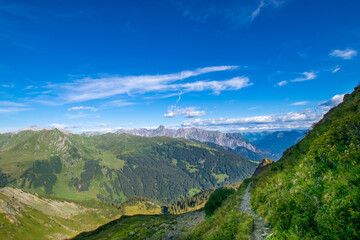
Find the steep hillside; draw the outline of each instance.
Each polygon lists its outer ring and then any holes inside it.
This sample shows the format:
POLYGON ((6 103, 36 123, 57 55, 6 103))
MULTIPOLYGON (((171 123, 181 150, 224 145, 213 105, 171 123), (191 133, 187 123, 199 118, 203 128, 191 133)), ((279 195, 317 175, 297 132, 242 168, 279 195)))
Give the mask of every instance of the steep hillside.
POLYGON ((313 130, 308 133, 304 139, 294 146, 287 150, 279 161, 271 165, 266 172, 259 177, 254 179, 254 183, 252 187, 252 205, 258 213, 264 216, 274 228, 276 238, 284 239, 360 239, 360 203, 360 97, 360 90, 358 86, 351 95, 346 95, 342 103, 328 112, 319 123, 314 126, 313 130))
POLYGON ((148 137, 165 136, 175 138, 186 139, 193 140, 201 142, 210 143, 214 145, 220 146, 226 149, 230 149, 244 156, 253 160, 260 161, 266 157, 272 159, 276 159, 279 157, 267 151, 261 149, 245 139, 241 134, 235 133, 223 133, 219 131, 211 131, 195 128, 180 128, 176 130, 168 129, 163 126, 159 126, 158 128, 154 129, 146 129, 144 128, 128 130, 120 130, 115 133, 118 134, 127 134, 148 137))
POLYGON ((0 189, 0 239, 40 239, 63 239, 71 237, 82 231, 93 229, 114 219, 120 216, 121 211, 112 206, 93 201, 83 201, 71 202, 60 199, 49 198, 25 192, 19 189, 15 189, 7 187, 0 189))
POLYGON ((28 130, 24 130, 26 131, 22 131, 16 134, 10 133, 0 134, 0 150, 4 150, 8 148, 10 148, 15 145, 26 140, 36 134, 36 132, 34 131, 28 130))
POLYGON ((170 203, 180 198, 193 195, 200 191, 225 184, 239 182, 252 174, 256 167, 255 163, 246 158, 219 148, 211 147, 201 143, 165 137, 147 138, 124 134, 108 134, 91 137, 80 136, 55 130, 24 131, 14 134, 6 134, 0 135, 0 186, 10 186, 24 189, 42 194, 53 195, 61 198, 78 200, 97 199, 102 201, 120 203, 135 195, 155 199, 163 203, 170 203))

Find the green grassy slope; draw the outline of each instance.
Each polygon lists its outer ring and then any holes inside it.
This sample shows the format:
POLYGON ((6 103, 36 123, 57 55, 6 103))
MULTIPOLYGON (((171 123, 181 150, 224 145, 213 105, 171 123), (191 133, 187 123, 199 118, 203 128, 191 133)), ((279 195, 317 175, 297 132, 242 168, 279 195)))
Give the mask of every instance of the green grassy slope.
POLYGON ((130 197, 136 195, 158 200, 163 203, 170 203, 182 197, 190 196, 200 191, 225 184, 238 182, 249 176, 254 170, 257 165, 246 158, 222 149, 195 142, 165 137, 146 138, 137 136, 109 134, 91 137, 87 137, 71 134, 66 134, 58 130, 43 130, 38 132, 24 131, 14 134, 6 134, 0 135, 0 186, 8 186, 25 189, 36 193, 50 195, 73 200, 86 200, 95 199, 105 202, 121 203, 130 197))
POLYGON ((71 237, 82 231, 93 229, 110 221, 120 216, 122 212, 111 205, 105 204, 100 204, 96 201, 75 201, 71 202, 56 198, 50 198, 25 192, 18 189, 8 188, 2 188, 0 191, 0 239, 63 239, 71 237))
POLYGON ((343 103, 329 111, 320 122, 316 124, 303 140, 286 151, 279 161, 271 165, 267 171, 259 177, 255 178, 252 188, 252 204, 256 211, 265 217, 274 228, 275 236, 280 239, 360 239, 360 126, 360 88, 356 87, 352 94, 346 96, 343 103))

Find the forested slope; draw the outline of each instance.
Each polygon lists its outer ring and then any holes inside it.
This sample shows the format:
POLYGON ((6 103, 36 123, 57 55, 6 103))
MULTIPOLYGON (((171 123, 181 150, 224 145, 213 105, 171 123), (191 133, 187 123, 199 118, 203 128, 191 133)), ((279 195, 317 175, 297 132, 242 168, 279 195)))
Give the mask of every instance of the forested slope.
POLYGON ((193 141, 162 137, 148 138, 124 134, 118 135, 110 133, 98 136, 88 137, 62 132, 54 128, 54 130, 30 131, 22 131, 18 133, 0 135, 0 187, 9 186, 23 189, 45 195, 51 195, 67 199, 82 200, 95 199, 106 202, 120 203, 133 196, 140 196, 157 200, 163 203, 170 203, 184 197, 191 196, 201 191, 226 184, 238 182, 250 176, 256 167, 256 163, 235 153, 193 141))

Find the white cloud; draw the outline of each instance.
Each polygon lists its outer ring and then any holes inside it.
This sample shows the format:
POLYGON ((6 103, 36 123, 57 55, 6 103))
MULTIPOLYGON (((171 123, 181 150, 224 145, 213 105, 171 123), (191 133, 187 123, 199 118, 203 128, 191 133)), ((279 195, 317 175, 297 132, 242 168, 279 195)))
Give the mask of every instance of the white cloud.
POLYGON ((282 81, 276 84, 279 86, 283 86, 287 84, 289 82, 285 81, 282 81))
MULTIPOLYGON (((180 124, 184 127, 200 127, 228 131, 236 130, 237 131, 256 131, 275 130, 298 129, 306 129, 311 127, 313 123, 318 122, 322 117, 331 107, 336 106, 343 101, 344 94, 337 94, 328 101, 320 103, 318 109, 307 109, 297 112, 291 112, 280 114, 267 115, 238 118, 227 118, 205 119, 196 119, 184 121, 180 124)), ((293 103, 292 105, 303 105, 309 103, 306 101, 293 103)))
POLYGON ((173 86, 178 87, 178 88, 185 92, 197 91, 212 90, 214 94, 218 95, 221 91, 228 90, 238 90, 242 88, 247 87, 252 85, 247 77, 236 77, 231 79, 223 81, 199 81, 195 82, 176 85, 173 86))
POLYGON ((312 80, 316 78, 318 76, 313 72, 302 72, 304 73, 299 73, 303 75, 303 77, 301 77, 291 80, 291 82, 298 82, 312 80))
POLYGON ((339 49, 334 50, 329 54, 330 56, 339 57, 345 59, 351 59, 356 56, 357 56, 357 51, 352 49, 346 48, 348 49, 343 50, 339 50, 339 49))
POLYGON ((313 123, 319 121, 323 115, 323 112, 315 111, 311 109, 309 109, 299 112, 290 112, 282 114, 258 116, 242 118, 228 118, 206 119, 197 119, 185 121, 182 124, 183 127, 196 127, 215 128, 219 129, 220 128, 226 129, 227 131, 232 130, 239 130, 239 129, 251 131, 266 130, 296 129, 303 129, 310 128, 313 123))
POLYGON ((73 124, 69 125, 67 124, 51 123, 53 124, 49 124, 48 127, 62 129, 77 128, 81 127, 83 125, 79 124, 73 124))
POLYGON ((325 110, 327 110, 331 108, 332 107, 336 106, 342 102, 345 94, 338 94, 334 96, 329 100, 321 103, 318 105, 325 110))
POLYGON ((211 67, 199 68, 192 71, 183 71, 178 73, 159 75, 126 76, 122 77, 114 76, 108 76, 97 78, 84 78, 71 83, 49 85, 48 87, 58 91, 58 95, 66 102, 79 102, 106 98, 118 95, 130 95, 150 93, 167 92, 184 92, 209 90, 217 94, 224 90, 235 90, 252 85, 247 77, 237 77, 223 81, 199 81, 183 83, 175 83, 185 79, 207 73, 232 70, 238 68, 238 66, 215 66, 211 67))
POLYGON ((302 101, 298 102, 295 102, 290 105, 294 106, 301 106, 309 104, 309 102, 307 101, 302 101))
POLYGON ((199 108, 195 107, 179 108, 172 106, 168 109, 168 113, 164 114, 163 116, 167 118, 170 118, 182 115, 187 118, 198 117, 206 115, 206 112, 197 110, 199 108))
POLYGON ((72 107, 67 110, 68 111, 75 111, 84 110, 97 111, 97 109, 93 107, 81 106, 75 106, 77 107, 72 107))

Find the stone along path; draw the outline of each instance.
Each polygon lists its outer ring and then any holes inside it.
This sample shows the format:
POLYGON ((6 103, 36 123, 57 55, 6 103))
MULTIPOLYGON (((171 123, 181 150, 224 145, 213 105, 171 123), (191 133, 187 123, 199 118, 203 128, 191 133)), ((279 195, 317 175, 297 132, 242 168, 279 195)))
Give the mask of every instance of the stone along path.
POLYGON ((267 239, 267 238, 270 234, 271 230, 268 226, 267 228, 265 222, 261 217, 256 216, 254 212, 251 207, 250 198, 250 194, 249 190, 251 185, 251 181, 245 191, 245 193, 240 204, 240 210, 241 210, 253 216, 254 218, 254 229, 252 234, 251 237, 252 240, 260 240, 267 239))

